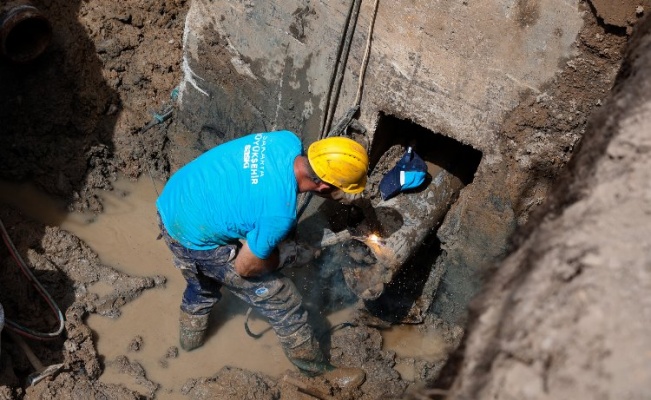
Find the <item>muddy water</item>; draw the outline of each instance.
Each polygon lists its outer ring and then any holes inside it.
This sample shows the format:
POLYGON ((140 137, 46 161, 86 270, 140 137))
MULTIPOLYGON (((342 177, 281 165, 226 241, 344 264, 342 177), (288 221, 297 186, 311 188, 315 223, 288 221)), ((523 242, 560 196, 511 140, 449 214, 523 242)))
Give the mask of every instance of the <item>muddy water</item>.
MULTIPOLYGON (((180 395, 180 387, 190 378, 212 375, 224 366, 229 365, 261 372, 276 377, 292 366, 283 353, 272 331, 267 331, 260 340, 249 337, 244 330, 244 318, 247 306, 224 290, 224 297, 211 317, 211 326, 206 344, 201 349, 189 353, 180 350, 177 357, 166 357, 170 348, 178 345, 178 308, 185 281, 171 263, 171 256, 163 241, 156 239, 158 232, 156 224, 154 203, 162 183, 144 179, 134 183, 124 180, 116 182, 116 191, 99 193, 105 205, 105 212, 97 216, 64 213, 60 203, 41 194, 31 186, 0 183, 0 192, 11 196, 0 195, 0 201, 10 203, 31 217, 48 224, 58 225, 81 238, 99 255, 102 262, 128 274, 141 276, 164 275, 168 280, 165 288, 145 291, 142 296, 121 309, 122 315, 117 320, 91 314, 87 322, 96 335, 98 351, 107 363, 122 354, 144 366, 148 379, 162 385, 157 398, 174 398, 180 395), (139 351, 129 350, 132 340, 142 336, 142 345, 139 351)), ((133 379, 108 367, 100 379, 105 382, 123 384, 131 389, 143 392, 133 379)), ((253 313, 250 320, 250 329, 255 332, 263 332, 269 325, 253 313)), ((333 325, 347 320, 347 312, 340 312, 327 317, 333 325)), ((101 295, 109 292, 113 289, 105 284, 99 283, 89 289, 101 295)))
POLYGON ((434 362, 445 358, 451 349, 441 334, 435 330, 425 333, 419 325, 398 325, 382 332, 383 340, 383 349, 394 351, 397 357, 394 369, 400 374, 402 379, 410 381, 414 381, 418 380, 415 363, 416 360, 421 360, 434 362))
MULTIPOLYGON (((155 199, 163 184, 146 179, 136 182, 124 180, 116 182, 116 191, 99 193, 105 205, 105 212, 99 215, 67 214, 62 211, 62 205, 26 185, 0 183, 0 193, 12 193, 11 199, 0 195, 0 201, 11 203, 33 218, 54 225, 58 225, 80 237, 99 255, 102 262, 131 275, 149 276, 162 275, 168 279, 166 287, 146 291, 138 298, 121 309, 122 315, 117 320, 91 314, 87 323, 95 333, 97 349, 104 361, 109 362, 121 354, 143 365, 148 379, 161 385, 156 398, 170 399, 181 398, 180 388, 190 378, 210 376, 226 365, 244 368, 277 377, 291 367, 268 324, 253 313, 250 322, 251 331, 266 332, 261 339, 254 339, 244 332, 244 320, 247 306, 226 291, 223 298, 212 315, 208 339, 203 347, 192 352, 178 351, 178 356, 169 356, 169 349, 178 345, 178 308, 184 285, 182 275, 172 266, 171 256, 163 241, 155 239, 158 234, 155 215, 155 199), (131 344, 140 337, 143 343, 138 350, 133 350, 131 344)), ((414 380, 413 363, 408 362, 415 357, 427 359, 438 356, 443 347, 442 343, 429 337, 425 342, 421 333, 410 327, 396 327, 384 332, 385 349, 395 351, 399 359, 396 368, 406 380, 414 380)), ((137 384, 134 378, 107 367, 100 379, 107 383, 118 383, 145 394, 145 389, 137 384)), ((344 309, 326 317, 333 326, 350 318, 349 310, 344 309)), ((100 295, 110 292, 112 288, 105 284, 99 283, 89 289, 100 295)))
MULTIPOLYGON (((139 362, 144 368, 149 379, 162 385, 160 395, 171 398, 178 394, 181 386, 188 378, 212 375, 225 365, 230 365, 260 371, 270 375, 275 375, 291 366, 284 356, 272 332, 257 340, 247 336, 243 328, 243 318, 247 306, 226 294, 212 318, 208 340, 202 349, 192 352, 179 351, 178 357, 166 357, 170 348, 178 345, 178 308, 182 292, 185 286, 180 273, 172 267, 170 254, 163 241, 157 240, 158 230, 156 224, 154 202, 162 184, 158 183, 156 189, 150 180, 145 179, 136 183, 121 181, 117 183, 117 191, 104 194, 105 211, 91 224, 73 227, 69 229, 91 246, 100 256, 103 262, 131 275, 164 275, 168 280, 165 288, 146 291, 141 297, 122 308, 122 316, 115 320, 95 315, 89 317, 88 324, 98 334, 97 350, 109 361, 124 353, 130 360, 139 362), (129 350, 131 341, 140 336, 143 344, 138 351, 129 350)), ((102 377, 102 381, 114 383, 128 383, 129 378, 108 369, 102 377)), ((252 329, 262 329, 267 325, 262 321, 252 321, 252 329)), ((98 287, 90 289, 102 293, 106 288, 98 287)), ((62 227, 67 228, 64 220, 62 227)))

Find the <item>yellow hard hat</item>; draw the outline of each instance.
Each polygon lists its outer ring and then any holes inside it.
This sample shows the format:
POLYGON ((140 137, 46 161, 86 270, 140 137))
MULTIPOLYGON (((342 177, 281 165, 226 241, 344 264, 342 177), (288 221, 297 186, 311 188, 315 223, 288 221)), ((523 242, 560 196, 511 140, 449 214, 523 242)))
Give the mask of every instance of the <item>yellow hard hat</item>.
POLYGON ((330 137, 315 142, 310 145, 308 149, 308 159, 311 166, 316 174, 321 180, 334 186, 347 193, 355 194, 363 191, 367 180, 367 172, 369 163, 367 153, 363 146, 351 139, 344 137, 330 137))

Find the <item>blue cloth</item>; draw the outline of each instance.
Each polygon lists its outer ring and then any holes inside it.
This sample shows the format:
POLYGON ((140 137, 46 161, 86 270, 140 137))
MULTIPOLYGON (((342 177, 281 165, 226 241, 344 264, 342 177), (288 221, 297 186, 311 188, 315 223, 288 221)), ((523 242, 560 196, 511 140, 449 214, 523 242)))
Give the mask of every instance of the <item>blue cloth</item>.
POLYGON ((427 175, 427 166, 424 160, 409 147, 403 156, 398 162, 382 179, 379 186, 381 197, 385 201, 395 196, 403 191, 416 188, 423 184, 427 175))
POLYGON ((289 233, 296 223, 296 206, 298 189, 293 167, 295 158, 303 153, 301 141, 294 133, 286 131, 251 134, 222 144, 206 152, 180 169, 170 177, 156 203, 164 226, 171 237, 187 248, 194 250, 208 250, 245 239, 253 254, 262 259, 268 258, 278 243, 289 233))

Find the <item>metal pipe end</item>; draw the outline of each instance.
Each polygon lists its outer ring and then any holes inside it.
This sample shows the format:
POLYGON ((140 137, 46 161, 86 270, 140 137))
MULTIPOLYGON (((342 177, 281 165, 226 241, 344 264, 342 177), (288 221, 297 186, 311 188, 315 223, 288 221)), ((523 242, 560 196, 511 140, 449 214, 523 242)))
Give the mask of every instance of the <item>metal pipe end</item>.
POLYGON ((35 59, 42 54, 49 44, 52 36, 52 27, 50 21, 34 6, 27 4, 22 4, 11 7, 6 7, 2 12, 0 26, 0 50, 4 56, 17 63, 23 63, 31 61, 35 59))

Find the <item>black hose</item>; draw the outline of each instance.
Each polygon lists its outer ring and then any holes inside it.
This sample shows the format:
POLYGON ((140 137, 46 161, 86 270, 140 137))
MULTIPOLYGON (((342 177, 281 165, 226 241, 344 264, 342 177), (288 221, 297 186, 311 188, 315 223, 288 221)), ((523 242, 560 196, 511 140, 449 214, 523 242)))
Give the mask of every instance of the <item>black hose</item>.
POLYGON ((326 107, 326 113, 320 136, 322 139, 330 129, 337 106, 339 95, 351 45, 361 5, 361 0, 353 0, 350 7, 341 41, 339 45, 338 50, 335 69, 331 78, 326 107), (331 93, 334 89, 334 95, 331 93))
POLYGON ((22 336, 38 340, 49 340, 57 338, 63 331, 65 324, 64 316, 52 297, 36 278, 26 264, 18 252, 10 238, 0 218, 0 230, 4 241, 9 251, 23 273, 34 287, 44 299, 58 319, 59 325, 58 329, 53 332, 41 332, 22 326, 15 322, 5 319, 6 327, 12 331, 22 336))
POLYGON ((267 332, 272 328, 268 327, 259 333, 255 333, 250 330, 248 323, 250 315, 252 311, 252 307, 249 307, 246 313, 246 315, 244 324, 245 332, 251 337, 255 339, 257 339, 261 337, 267 332))

